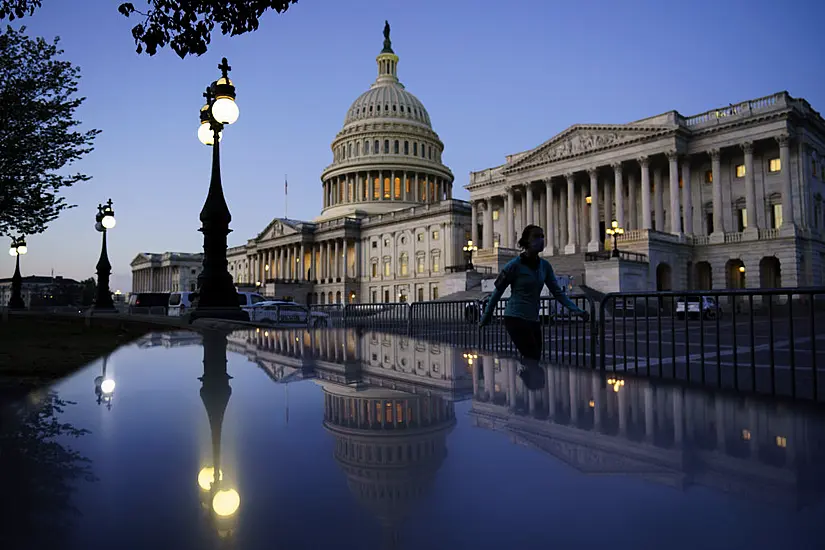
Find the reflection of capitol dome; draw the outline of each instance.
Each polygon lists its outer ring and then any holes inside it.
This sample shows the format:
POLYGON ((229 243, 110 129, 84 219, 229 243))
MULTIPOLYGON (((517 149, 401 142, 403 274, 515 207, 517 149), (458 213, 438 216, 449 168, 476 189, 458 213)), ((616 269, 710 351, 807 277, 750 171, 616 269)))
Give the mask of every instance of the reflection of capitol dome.
POLYGON ((349 488, 355 497, 376 516, 389 534, 393 534, 404 517, 413 501, 429 488, 446 455, 446 438, 455 423, 454 407, 451 402, 436 396, 416 395, 383 388, 359 390, 323 382, 325 402, 325 428, 336 437, 335 458, 346 474, 349 488))
POLYGON ((439 202, 452 196, 453 174, 441 161, 444 145, 432 128, 428 112, 418 98, 405 89, 397 77, 398 57, 391 48, 388 27, 384 48, 377 58, 378 76, 372 86, 352 103, 346 114, 343 128, 337 135, 331 146, 334 154, 333 163, 324 170, 321 177, 324 189, 324 207, 320 220, 345 216, 379 214, 419 204, 439 202))

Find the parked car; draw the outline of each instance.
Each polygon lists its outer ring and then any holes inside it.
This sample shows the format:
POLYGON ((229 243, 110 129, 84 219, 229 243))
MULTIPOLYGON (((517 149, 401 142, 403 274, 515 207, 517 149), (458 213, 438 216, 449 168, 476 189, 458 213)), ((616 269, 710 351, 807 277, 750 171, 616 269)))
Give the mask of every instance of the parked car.
POLYGON ((174 292, 170 294, 168 305, 168 316, 182 316, 194 306, 196 295, 197 293, 189 291, 183 292, 174 292))
POLYGON ((276 301, 263 301, 246 308, 250 316, 250 321, 271 324, 281 326, 297 326, 326 327, 331 326, 329 314, 318 311, 312 311, 308 308, 294 302, 276 301))
POLYGON ((722 316, 722 311, 715 297, 701 296, 688 296, 686 301, 684 297, 678 299, 676 306, 676 315, 678 319, 684 319, 686 314, 686 304, 687 306, 687 314, 688 318, 697 318, 701 315, 704 319, 715 319, 722 316))
POLYGON ((255 304, 262 302, 267 301, 265 297, 264 297, 258 293, 252 292, 238 292, 238 296, 239 304, 243 310, 255 304))
POLYGON ((128 306, 129 313, 151 313, 155 311, 160 312, 158 308, 162 308, 162 313, 166 316, 169 303, 170 293, 134 293, 130 295, 128 306))

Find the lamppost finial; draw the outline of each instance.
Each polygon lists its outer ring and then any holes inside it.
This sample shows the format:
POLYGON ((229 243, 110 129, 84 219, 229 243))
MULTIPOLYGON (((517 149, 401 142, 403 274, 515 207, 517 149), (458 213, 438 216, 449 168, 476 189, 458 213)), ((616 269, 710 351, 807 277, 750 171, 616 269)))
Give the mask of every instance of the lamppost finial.
POLYGON ((228 72, 231 71, 231 66, 229 66, 227 58, 223 57, 222 60, 221 64, 218 65, 218 67, 221 71, 222 72, 222 76, 224 79, 228 79, 228 72))

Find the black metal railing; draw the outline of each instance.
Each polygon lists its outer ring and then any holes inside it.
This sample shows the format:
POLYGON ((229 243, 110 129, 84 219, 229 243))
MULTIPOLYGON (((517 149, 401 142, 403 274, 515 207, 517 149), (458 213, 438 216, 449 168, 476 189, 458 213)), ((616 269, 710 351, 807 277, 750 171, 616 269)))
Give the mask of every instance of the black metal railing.
POLYGON ((482 274, 492 274, 492 266, 482 266, 476 265, 469 263, 449 266, 448 265, 445 269, 447 273, 465 272, 470 271, 475 271, 482 274))
POLYGON ((599 362, 601 370, 622 371, 645 376, 678 380, 728 389, 819 400, 822 395, 820 365, 825 362, 825 355, 817 341, 817 327, 825 321, 825 288, 764 289, 648 292, 607 294, 602 300, 599 308, 599 362))
POLYGON ((612 250, 602 250, 604 251, 588 252, 585 253, 585 261, 604 261, 609 260, 614 257, 617 257, 621 260, 642 263, 648 263, 648 259, 647 255, 623 250, 614 251, 612 250))

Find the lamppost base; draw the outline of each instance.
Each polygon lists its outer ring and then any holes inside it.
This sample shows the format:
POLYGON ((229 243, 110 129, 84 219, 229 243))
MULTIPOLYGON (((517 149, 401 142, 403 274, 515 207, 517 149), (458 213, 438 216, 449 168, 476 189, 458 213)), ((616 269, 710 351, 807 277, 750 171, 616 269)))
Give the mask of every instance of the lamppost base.
POLYGON ((196 308, 189 313, 189 323, 197 319, 213 319, 249 322, 249 314, 241 308, 196 308))
POLYGON ((26 307, 22 297, 16 296, 12 296, 8 304, 8 308, 14 310, 21 310, 26 309, 26 307))

